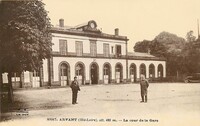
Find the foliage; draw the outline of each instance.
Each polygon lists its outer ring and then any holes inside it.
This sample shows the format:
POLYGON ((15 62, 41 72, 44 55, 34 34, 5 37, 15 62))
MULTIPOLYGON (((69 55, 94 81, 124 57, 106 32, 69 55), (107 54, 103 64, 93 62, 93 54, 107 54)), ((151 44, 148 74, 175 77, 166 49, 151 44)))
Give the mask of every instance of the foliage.
POLYGON ((163 31, 165 32, 161 32, 159 35, 155 37, 155 40, 161 43, 167 48, 167 52, 175 52, 180 53, 181 51, 184 47, 185 43, 186 43, 184 38, 178 37, 177 35, 167 32, 163 31))
POLYGON ((162 32, 157 36, 156 36, 154 40, 150 41, 147 41, 145 40, 141 42, 137 42, 135 45, 134 50, 140 52, 147 52, 147 49, 150 49, 150 54, 151 54, 158 57, 164 57, 166 60, 167 71, 167 75, 173 76, 177 75, 178 72, 182 72, 181 73, 185 70, 183 64, 184 64, 183 59, 183 55, 182 57, 181 52, 184 47, 186 43, 184 39, 180 37, 177 36, 177 35, 166 32, 162 32))
POLYGON ((21 72, 24 70, 28 70, 30 71, 34 69, 38 69, 41 64, 42 59, 50 57, 51 47, 51 35, 50 30, 51 26, 50 24, 50 20, 47 15, 47 11, 44 9, 44 5, 41 1, 37 0, 27 1, 9 1, 3 0, 0 4, 0 40, 1 68, 2 72, 21 72))
POLYGON ((156 40, 153 40, 150 45, 150 53, 155 56, 160 57, 166 57, 167 53, 167 48, 161 43, 156 40))
POLYGON ((193 31, 191 29, 188 33, 187 31, 186 38, 187 42, 193 42, 197 39, 196 38, 193 34, 193 31))
POLYGON ((50 29, 51 27, 50 20, 47 15, 47 11, 44 8, 44 4, 39 0, 24 0, 12 1, 2 0, 0 3, 0 60, 0 75, 5 72, 9 73, 8 74, 8 80, 9 84, 8 97, 10 102, 14 102, 13 101, 12 80, 11 79, 13 71, 14 72, 22 73, 20 72, 25 71, 31 71, 36 70, 38 71, 42 64, 42 60, 50 57, 51 49, 51 36, 50 29))
POLYGON ((134 47, 134 51, 136 52, 140 52, 147 53, 149 48, 150 48, 151 41, 147 40, 142 40, 144 41, 137 42, 134 47))
POLYGON ((200 54, 199 56, 200 52, 200 39, 196 39, 198 40, 192 41, 188 43, 187 44, 183 50, 182 53, 185 59, 184 62, 185 60, 185 66, 187 73, 200 73, 200 54))

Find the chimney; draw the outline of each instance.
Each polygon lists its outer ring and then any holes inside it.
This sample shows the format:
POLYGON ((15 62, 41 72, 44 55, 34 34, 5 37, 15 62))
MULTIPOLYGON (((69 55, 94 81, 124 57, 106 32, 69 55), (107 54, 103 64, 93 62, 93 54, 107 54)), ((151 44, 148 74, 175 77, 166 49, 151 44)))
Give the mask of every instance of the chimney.
POLYGON ((64 27, 64 19, 59 19, 59 25, 60 27, 64 27))
POLYGON ((117 27, 115 30, 115 35, 118 36, 119 34, 119 29, 117 27))

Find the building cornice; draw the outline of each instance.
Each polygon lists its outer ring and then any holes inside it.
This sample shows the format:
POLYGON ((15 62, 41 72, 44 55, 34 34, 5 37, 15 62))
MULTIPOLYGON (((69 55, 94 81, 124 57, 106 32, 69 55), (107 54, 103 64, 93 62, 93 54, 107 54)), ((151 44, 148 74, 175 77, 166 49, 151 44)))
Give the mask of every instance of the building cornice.
POLYGON ((65 29, 53 27, 51 29, 52 34, 53 33, 65 34, 70 35, 75 35, 87 37, 99 38, 108 39, 121 40, 126 41, 130 40, 125 36, 121 36, 115 35, 106 34, 101 32, 92 32, 82 31, 70 29, 65 29))

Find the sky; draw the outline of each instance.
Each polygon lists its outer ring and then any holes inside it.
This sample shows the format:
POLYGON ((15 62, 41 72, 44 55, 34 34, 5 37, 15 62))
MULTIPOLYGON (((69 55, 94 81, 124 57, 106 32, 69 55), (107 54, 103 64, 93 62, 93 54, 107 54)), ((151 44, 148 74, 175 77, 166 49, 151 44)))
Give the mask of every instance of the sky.
POLYGON ((114 29, 119 27, 119 35, 126 36, 129 38, 128 44, 128 50, 133 52, 133 47, 136 42, 144 40, 153 40, 160 32, 166 31, 177 35, 181 37, 185 38, 187 32, 193 29, 195 37, 197 34, 197 19, 200 19, 200 0, 43 0, 45 7, 48 12, 52 25, 58 25, 59 19, 63 18, 66 26, 75 26, 79 24, 87 22, 90 20, 95 20, 99 29, 102 29, 102 32, 110 34, 114 34, 114 29))

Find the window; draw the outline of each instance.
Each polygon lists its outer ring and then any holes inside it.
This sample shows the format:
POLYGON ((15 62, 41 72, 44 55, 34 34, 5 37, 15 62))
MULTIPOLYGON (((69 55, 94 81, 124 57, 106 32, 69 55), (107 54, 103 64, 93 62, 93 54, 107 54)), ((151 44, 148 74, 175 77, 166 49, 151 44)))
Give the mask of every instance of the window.
POLYGON ((121 56, 121 45, 116 45, 116 53, 117 57, 121 56))
POLYGON ((61 76, 67 76, 67 65, 66 64, 62 64, 61 67, 61 76))
POLYGON ((79 41, 76 41, 76 52, 77 56, 82 56, 83 52, 83 43, 79 41))
POLYGON ((103 50, 104 54, 105 57, 109 57, 109 44, 105 44, 104 42, 103 46, 103 50))
POLYGON ((59 44, 60 54, 62 55, 66 55, 67 53, 67 40, 59 40, 59 44))
POLYGON ((114 51, 114 47, 112 45, 111 50, 112 55, 114 53, 113 49, 114 51))
POLYGON ((12 73, 11 77, 12 75, 12 82, 19 82, 20 80, 20 75, 17 71, 17 73, 12 73))
POLYGON ((76 66, 76 72, 75 70, 76 76, 84 75, 83 74, 83 65, 79 64, 76 66))
POLYGON ((97 42, 92 40, 90 43, 90 50, 91 56, 96 56, 97 50, 96 43, 97 42))
POLYGON ((34 69, 33 73, 33 77, 39 77, 40 75, 39 71, 35 71, 34 69))

